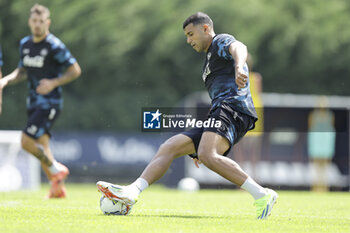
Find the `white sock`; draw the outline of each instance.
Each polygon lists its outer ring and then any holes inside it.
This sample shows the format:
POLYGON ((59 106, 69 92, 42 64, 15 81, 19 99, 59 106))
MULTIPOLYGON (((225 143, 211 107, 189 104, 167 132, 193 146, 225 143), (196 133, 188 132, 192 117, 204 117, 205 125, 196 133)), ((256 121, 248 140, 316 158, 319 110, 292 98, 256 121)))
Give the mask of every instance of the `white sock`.
POLYGON ((266 195, 267 195, 267 193, 266 189, 261 186, 255 182, 252 178, 248 177, 241 187, 243 189, 250 193, 253 197, 256 200, 266 195))
POLYGON ((128 186, 136 188, 138 192, 138 194, 139 194, 150 185, 148 183, 145 179, 141 178, 139 178, 131 184, 128 186))
POLYGON ((59 165, 57 161, 55 160, 54 160, 51 166, 48 168, 51 173, 51 174, 55 174, 59 172, 60 172, 59 165))

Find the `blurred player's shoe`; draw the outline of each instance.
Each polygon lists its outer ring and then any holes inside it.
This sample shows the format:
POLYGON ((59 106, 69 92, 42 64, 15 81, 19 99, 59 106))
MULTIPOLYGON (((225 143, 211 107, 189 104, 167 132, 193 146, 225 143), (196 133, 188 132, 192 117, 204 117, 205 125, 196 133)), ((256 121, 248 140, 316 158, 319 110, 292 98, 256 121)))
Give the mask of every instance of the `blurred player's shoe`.
POLYGON ((266 188, 267 193, 268 194, 261 198, 256 200, 254 204, 256 207, 257 219, 266 219, 271 213, 273 206, 275 203, 278 197, 278 195, 275 191, 266 188))
POLYGON ((64 185, 64 181, 67 177, 69 175, 69 171, 67 167, 60 163, 58 163, 59 168, 59 172, 56 173, 51 175, 51 187, 50 191, 48 195, 48 198, 65 198, 66 196, 66 190, 64 185))
POLYGON ((46 197, 47 199, 56 198, 65 198, 66 196, 66 189, 64 185, 64 183, 51 182, 51 187, 49 193, 46 197))
POLYGON ((51 176, 52 181, 55 181, 59 183, 65 180, 69 174, 69 171, 67 167, 60 163, 58 163, 59 167, 59 169, 60 171, 54 174, 52 174, 52 178, 51 176))
POLYGON ((137 202, 138 194, 137 192, 133 192, 133 190, 128 186, 121 186, 102 181, 98 181, 96 185, 100 192, 102 192, 107 198, 112 199, 123 202, 126 205, 130 206, 136 203, 137 202))

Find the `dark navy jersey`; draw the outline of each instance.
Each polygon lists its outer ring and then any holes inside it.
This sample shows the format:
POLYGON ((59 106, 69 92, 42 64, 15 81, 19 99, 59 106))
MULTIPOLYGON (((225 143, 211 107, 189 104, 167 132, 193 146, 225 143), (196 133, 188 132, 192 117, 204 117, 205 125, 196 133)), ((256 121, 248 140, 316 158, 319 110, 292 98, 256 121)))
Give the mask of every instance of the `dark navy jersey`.
POLYGON ((31 36, 24 37, 20 42, 20 60, 18 66, 20 68, 25 68, 27 72, 29 92, 27 103, 27 108, 30 109, 35 108, 48 109, 54 107, 62 108, 63 105, 62 92, 61 86, 56 88, 46 95, 41 95, 36 92, 36 89, 41 79, 53 79, 61 76, 67 68, 76 62, 76 60, 71 54, 64 44, 56 37, 52 34, 48 34, 48 36, 43 40, 37 43, 33 43, 33 37, 31 36))
MULTIPOLYGON (((209 94, 212 101, 212 108, 219 106, 223 103, 229 104, 234 110, 248 115, 257 118, 257 115, 253 103, 249 87, 250 88, 249 77, 245 88, 238 89, 238 84, 235 83, 235 63, 233 58, 229 51, 230 45, 237 40, 232 35, 224 34, 219 34, 214 37, 206 55, 206 60, 203 69, 203 73, 202 77, 209 94)), ((247 76, 249 75, 248 67, 245 63, 244 70, 247 76)))
POLYGON ((3 65, 2 56, 1 44, 0 46, 0 67, 4 66, 3 65))

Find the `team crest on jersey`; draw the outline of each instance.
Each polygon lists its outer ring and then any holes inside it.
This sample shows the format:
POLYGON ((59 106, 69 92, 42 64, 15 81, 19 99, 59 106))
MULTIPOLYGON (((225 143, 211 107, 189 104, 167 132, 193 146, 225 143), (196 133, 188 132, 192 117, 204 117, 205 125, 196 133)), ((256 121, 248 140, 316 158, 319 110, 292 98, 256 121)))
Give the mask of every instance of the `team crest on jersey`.
POLYGON ((23 54, 29 54, 30 51, 29 48, 25 48, 24 50, 23 48, 23 54))
POLYGON ((41 56, 46 56, 48 54, 48 50, 45 48, 41 50, 40 53, 41 56))

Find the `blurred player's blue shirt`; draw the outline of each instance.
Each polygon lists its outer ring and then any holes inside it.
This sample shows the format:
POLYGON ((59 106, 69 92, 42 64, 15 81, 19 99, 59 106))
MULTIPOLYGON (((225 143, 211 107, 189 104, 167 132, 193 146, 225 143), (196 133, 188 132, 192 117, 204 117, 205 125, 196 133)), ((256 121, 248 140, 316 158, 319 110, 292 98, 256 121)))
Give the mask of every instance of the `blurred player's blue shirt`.
MULTIPOLYGON (((251 116, 257 119, 257 115, 253 103, 250 91, 250 87, 249 78, 246 87, 238 89, 238 86, 235 82, 235 64, 234 60, 229 52, 229 45, 237 40, 232 35, 226 34, 219 34, 214 37, 206 55, 206 60, 203 67, 203 73, 202 77, 209 94, 212 101, 212 107, 214 108, 224 103, 228 104, 235 110, 251 116)), ((244 69, 248 77, 249 74, 248 67, 245 63, 244 69)))
POLYGON ((18 66, 20 68, 24 67, 26 69, 27 73, 29 92, 27 103, 27 108, 30 109, 35 108, 48 109, 54 107, 59 108, 63 108, 62 88, 58 87, 46 95, 41 95, 36 92, 36 89, 41 79, 53 79, 61 76, 67 68, 76 62, 76 60, 71 54, 64 44, 56 37, 52 34, 49 34, 42 42, 34 43, 31 36, 24 37, 20 42, 20 60, 18 66))
POLYGON ((0 67, 4 66, 3 65, 2 56, 1 43, 0 45, 0 67))

